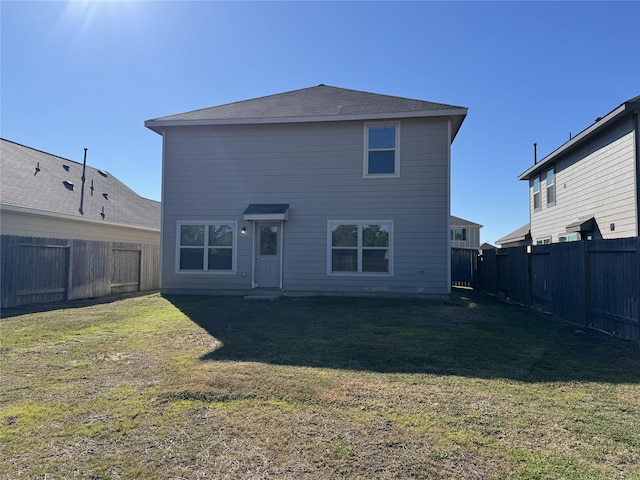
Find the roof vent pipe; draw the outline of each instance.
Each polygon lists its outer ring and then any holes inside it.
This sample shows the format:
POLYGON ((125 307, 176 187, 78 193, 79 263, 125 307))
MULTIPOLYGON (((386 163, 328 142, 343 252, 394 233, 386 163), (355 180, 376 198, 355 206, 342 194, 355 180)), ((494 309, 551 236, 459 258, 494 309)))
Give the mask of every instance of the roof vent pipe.
POLYGON ((82 181, 81 194, 80 206, 79 211, 82 216, 84 214, 83 209, 84 194, 85 180, 86 164, 87 148, 84 148, 84 155, 83 170, 81 180, 82 181))
POLYGON ((537 164, 537 143, 535 143, 533 144, 534 148, 534 165, 537 164))

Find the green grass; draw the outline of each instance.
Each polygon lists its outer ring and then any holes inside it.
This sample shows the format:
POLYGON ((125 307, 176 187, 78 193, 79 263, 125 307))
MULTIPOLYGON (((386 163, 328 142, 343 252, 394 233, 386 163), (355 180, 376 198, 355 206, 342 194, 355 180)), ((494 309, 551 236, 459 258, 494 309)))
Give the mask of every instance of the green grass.
POLYGON ((448 479, 640 479, 640 347, 636 344, 562 324, 549 317, 472 291, 458 290, 446 301, 357 298, 284 298, 274 302, 252 302, 230 297, 140 295, 104 302, 73 302, 44 309, 4 311, 0 327, 0 479, 37 478, 147 479, 168 478, 266 479, 401 478, 448 479))

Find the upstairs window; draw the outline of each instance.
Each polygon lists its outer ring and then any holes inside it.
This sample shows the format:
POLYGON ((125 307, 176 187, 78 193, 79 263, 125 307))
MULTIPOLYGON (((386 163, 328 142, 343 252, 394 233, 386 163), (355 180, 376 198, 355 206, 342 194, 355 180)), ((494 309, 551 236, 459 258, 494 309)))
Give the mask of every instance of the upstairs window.
POLYGON ((541 208, 541 204, 540 181, 540 177, 535 177, 533 180, 533 203, 534 211, 538 210, 541 208))
POLYGON ((178 243, 177 270, 181 272, 190 271, 188 272, 233 273, 235 266, 235 236, 236 226, 235 222, 196 223, 178 222, 178 243))
POLYGON ((553 168, 552 168, 546 172, 546 197, 547 205, 550 206, 555 204, 556 200, 555 177, 555 173, 553 168))
POLYGON ((399 176, 399 151, 400 123, 385 123, 365 124, 365 140, 364 177, 395 177, 399 176))
POLYGON ((451 240, 454 241, 466 241, 467 237, 467 233, 466 228, 452 228, 451 231, 451 240))

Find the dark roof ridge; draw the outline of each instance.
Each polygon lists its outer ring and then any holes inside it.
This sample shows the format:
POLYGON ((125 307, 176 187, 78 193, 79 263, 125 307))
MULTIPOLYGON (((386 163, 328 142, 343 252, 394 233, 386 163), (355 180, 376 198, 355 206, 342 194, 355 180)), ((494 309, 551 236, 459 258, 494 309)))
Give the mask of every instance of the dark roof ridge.
POLYGON ((200 112, 212 111, 214 110, 218 111, 238 106, 257 104, 266 100, 278 98, 283 98, 304 92, 314 90, 320 88, 324 88, 338 92, 350 93, 369 96, 373 99, 376 97, 383 97, 400 101, 411 102, 416 102, 422 104, 429 104, 436 107, 441 107, 445 109, 462 109, 466 110, 466 107, 412 98, 401 96, 377 93, 339 87, 322 84, 314 86, 301 88, 273 94, 216 105, 192 110, 175 114, 166 115, 149 120, 150 122, 163 121, 180 117, 188 117, 200 112))
MULTIPOLYGON (((0 137, 0 141, 5 141, 43 154, 58 158, 65 161, 72 162, 78 165, 83 165, 83 162, 80 162, 48 152, 35 148, 7 139, 3 137, 0 137)), ((100 170, 111 175, 107 170, 101 169, 100 170)), ((95 167, 90 167, 88 164, 87 167, 99 170, 95 167)))

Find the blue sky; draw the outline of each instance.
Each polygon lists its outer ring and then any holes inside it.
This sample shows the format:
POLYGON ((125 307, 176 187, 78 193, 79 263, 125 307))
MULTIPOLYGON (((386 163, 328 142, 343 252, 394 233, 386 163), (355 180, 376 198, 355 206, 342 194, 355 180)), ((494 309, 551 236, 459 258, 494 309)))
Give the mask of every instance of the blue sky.
POLYGON ((211 2, 126 1, 15 2, 1 0, 1 137, 80 162, 87 146, 89 164, 112 173, 142 196, 160 200, 161 174, 161 137, 143 126, 146 119, 322 84, 468 107, 469 113, 452 147, 452 214, 482 224, 481 241, 490 243, 528 222, 527 185, 516 177, 533 164, 533 143, 537 142, 540 159, 617 106, 640 93, 640 2, 211 2))

